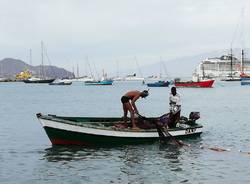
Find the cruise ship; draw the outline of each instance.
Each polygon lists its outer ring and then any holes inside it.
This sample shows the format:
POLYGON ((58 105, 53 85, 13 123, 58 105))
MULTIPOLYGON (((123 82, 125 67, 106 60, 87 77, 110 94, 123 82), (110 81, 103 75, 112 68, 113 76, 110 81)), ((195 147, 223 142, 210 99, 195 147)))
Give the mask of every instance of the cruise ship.
POLYGON ((250 59, 248 59, 244 58, 244 63, 242 66, 242 60, 237 58, 231 54, 227 54, 229 55, 223 55, 220 57, 208 58, 204 60, 202 60, 196 68, 194 74, 194 75, 207 78, 216 78, 221 79, 236 78, 240 78, 240 74, 244 71, 244 73, 250 74, 250 59))

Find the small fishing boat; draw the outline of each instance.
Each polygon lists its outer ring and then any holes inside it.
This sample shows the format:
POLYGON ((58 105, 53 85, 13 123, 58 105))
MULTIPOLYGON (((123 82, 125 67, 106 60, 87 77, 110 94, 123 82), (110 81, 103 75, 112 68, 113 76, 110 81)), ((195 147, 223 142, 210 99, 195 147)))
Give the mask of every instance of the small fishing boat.
MULTIPOLYGON (((149 126, 149 128, 145 129, 134 130, 127 126, 123 126, 125 123, 122 122, 122 118, 109 117, 67 117, 52 115, 44 115, 38 112, 37 117, 40 122, 45 130, 50 140, 53 145, 84 145, 89 146, 100 145, 98 146, 107 145, 136 144, 153 142, 159 140, 159 133, 155 127, 149 126)), ((168 134, 167 138, 170 138, 171 136, 178 137, 188 137, 190 136, 201 135, 203 126, 196 123, 196 119, 184 118, 183 122, 179 123, 178 127, 168 129, 169 134, 168 134)), ((155 122, 159 120, 159 118, 147 118, 147 120, 143 120, 143 124, 151 122, 155 122)))
POLYGON ((156 81, 158 82, 151 83, 147 83, 147 86, 150 87, 168 87, 170 83, 169 81, 156 81))
POLYGON ((176 78, 174 81, 174 85, 177 87, 182 87, 199 88, 211 88, 213 85, 215 80, 211 79, 205 74, 204 65, 202 65, 202 76, 198 75, 200 74, 194 73, 193 72, 192 80, 188 81, 181 81, 181 79, 180 78, 176 78))
POLYGON ((211 88, 213 86, 214 80, 212 79, 206 79, 208 80, 203 79, 205 80, 191 81, 174 81, 174 85, 177 87, 188 87, 203 88, 211 88))

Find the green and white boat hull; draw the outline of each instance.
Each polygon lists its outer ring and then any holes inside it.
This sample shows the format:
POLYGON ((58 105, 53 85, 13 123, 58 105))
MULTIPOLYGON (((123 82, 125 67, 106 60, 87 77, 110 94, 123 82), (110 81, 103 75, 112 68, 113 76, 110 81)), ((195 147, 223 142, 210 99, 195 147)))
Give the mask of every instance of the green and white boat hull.
MULTIPOLYGON (((159 135, 156 129, 141 129, 138 131, 131 130, 130 128, 116 128, 114 125, 121 122, 123 120, 120 118, 110 118, 78 117, 64 117, 52 115, 43 115, 39 113, 37 117, 41 123, 53 145, 85 145, 89 146, 100 145, 113 145, 132 144, 136 144, 153 142, 159 140, 159 135)), ((170 134, 175 137, 186 137, 198 135, 202 134, 202 126, 197 124, 194 126, 190 126, 186 128, 179 128, 169 129, 170 134)))

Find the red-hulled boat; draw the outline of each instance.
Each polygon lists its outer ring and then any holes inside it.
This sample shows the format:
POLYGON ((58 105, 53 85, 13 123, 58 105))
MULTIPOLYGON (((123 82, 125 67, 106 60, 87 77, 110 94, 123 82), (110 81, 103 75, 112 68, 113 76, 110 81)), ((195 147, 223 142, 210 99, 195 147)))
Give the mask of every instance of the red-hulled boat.
POLYGON ((176 87, 190 87, 205 88, 211 88, 213 86, 214 80, 210 79, 206 79, 208 80, 191 81, 175 81, 174 84, 176 87))

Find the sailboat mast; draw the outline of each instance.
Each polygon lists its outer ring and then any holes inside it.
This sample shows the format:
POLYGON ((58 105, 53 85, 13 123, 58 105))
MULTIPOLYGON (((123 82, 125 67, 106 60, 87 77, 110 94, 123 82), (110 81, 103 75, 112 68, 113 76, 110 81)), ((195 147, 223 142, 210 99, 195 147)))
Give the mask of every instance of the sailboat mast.
POLYGON ((143 77, 143 75, 140 68, 137 58, 135 57, 136 64, 141 77, 143 77))
POLYGON ((77 78, 79 78, 79 66, 77 62, 77 78))
POLYGON ((119 64, 117 60, 116 61, 116 66, 117 70, 116 73, 116 77, 119 77, 119 64))
POLYGON ((241 57, 241 73, 244 74, 244 50, 242 48, 241 57))
POLYGON ((41 41, 41 65, 42 77, 44 80, 44 66, 43 68, 44 64, 44 59, 43 46, 43 41, 41 41))
POLYGON ((164 72, 166 76, 166 77, 170 78, 170 75, 169 75, 165 64, 163 60, 161 60, 161 62, 164 72))
POLYGON ((74 66, 72 66, 72 72, 75 77, 75 73, 74 66))
POLYGON ((28 50, 30 51, 29 55, 30 54, 29 60, 30 59, 29 61, 31 66, 32 66, 32 49, 28 50))
POLYGON ((91 77, 94 78, 91 67, 89 60, 88 61, 88 56, 86 56, 86 60, 89 67, 91 77))
POLYGON ((231 53, 231 57, 230 60, 231 58, 230 67, 231 72, 230 77, 233 78, 233 73, 232 75, 233 71, 233 59, 232 48, 230 49, 231 53))

